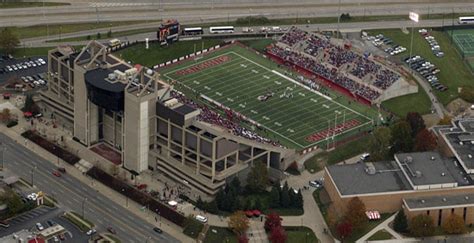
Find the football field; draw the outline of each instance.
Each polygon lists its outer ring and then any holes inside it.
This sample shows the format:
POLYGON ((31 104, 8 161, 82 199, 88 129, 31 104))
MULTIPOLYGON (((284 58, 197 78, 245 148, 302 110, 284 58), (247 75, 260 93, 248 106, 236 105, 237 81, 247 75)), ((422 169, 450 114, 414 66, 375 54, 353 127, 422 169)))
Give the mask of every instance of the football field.
POLYGON ((298 149, 302 149, 319 145, 325 145, 328 139, 332 141, 372 128, 372 117, 367 115, 345 102, 341 103, 341 99, 335 100, 331 97, 322 94, 298 82, 281 70, 269 64, 271 61, 255 53, 237 45, 233 45, 213 52, 197 60, 191 59, 159 70, 165 80, 177 83, 175 89, 185 89, 201 96, 197 102, 212 103, 228 108, 238 113, 246 120, 258 125, 264 129, 255 129, 257 133, 275 140, 288 147, 298 149))

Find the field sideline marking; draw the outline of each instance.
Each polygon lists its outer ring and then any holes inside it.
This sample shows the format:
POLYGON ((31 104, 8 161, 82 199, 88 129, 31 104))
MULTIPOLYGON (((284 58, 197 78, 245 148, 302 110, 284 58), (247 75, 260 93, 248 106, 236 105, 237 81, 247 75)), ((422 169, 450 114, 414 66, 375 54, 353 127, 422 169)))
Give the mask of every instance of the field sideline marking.
POLYGON ((305 89, 310 90, 308 91, 313 92, 327 99, 332 101, 332 98, 327 96, 323 94, 318 91, 312 89, 307 86, 300 83, 291 78, 286 76, 282 74, 277 71, 273 70, 270 71, 273 73, 274 73, 279 76, 283 78, 288 80, 289 81, 298 85, 305 89))

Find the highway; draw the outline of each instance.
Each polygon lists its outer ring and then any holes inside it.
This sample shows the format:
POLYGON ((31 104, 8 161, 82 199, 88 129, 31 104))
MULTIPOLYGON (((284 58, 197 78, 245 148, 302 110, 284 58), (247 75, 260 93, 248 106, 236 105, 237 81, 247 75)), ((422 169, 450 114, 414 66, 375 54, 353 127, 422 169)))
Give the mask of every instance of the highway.
MULTIPOLYGON (((341 23, 340 26, 341 32, 349 31, 353 32, 363 30, 376 29, 380 29, 382 24, 384 28, 396 28, 411 27, 413 23, 406 20, 400 20, 396 21, 382 21, 341 23)), ((21 46, 30 47, 56 47, 60 42, 47 42, 45 41, 58 40, 60 36, 54 35, 48 36, 38 37, 21 40, 21 46)), ((427 20, 420 20, 414 27, 431 27, 450 26, 451 24, 458 25, 456 20, 450 19, 429 19, 427 20)), ((331 30, 335 30, 339 27, 337 23, 328 23, 326 24, 319 24, 297 25, 301 29, 309 31, 331 30)), ((137 34, 124 37, 118 37, 123 41, 128 41, 132 42, 137 41, 144 41, 145 38, 156 39, 156 32, 149 32, 147 33, 137 34)), ((94 35, 99 32, 107 32, 110 28, 104 28, 102 29, 96 29, 64 34, 62 34, 62 39, 76 37, 91 35, 94 35)), ((156 23, 152 23, 148 24, 144 23, 130 26, 121 26, 112 28, 113 32, 141 29, 149 29, 156 25, 156 23)), ((235 34, 226 34, 227 38, 232 38, 232 36, 242 34, 242 27, 235 27, 235 34)), ((89 41, 77 41, 73 42, 61 42, 61 44, 80 45, 84 45, 89 41)), ((203 28, 205 36, 213 36, 208 32, 208 28, 203 28)), ((260 30, 261 26, 251 27, 256 31, 260 30)), ((250 33, 249 38, 253 37, 250 33)), ((104 38, 103 42, 107 42, 104 38)))
POLYGON ((139 20, 148 21, 156 21, 160 19, 177 19, 183 22, 197 21, 201 22, 234 20, 240 17, 251 16, 265 16, 271 18, 331 17, 339 16, 339 13, 349 13, 353 16, 388 15, 407 15, 409 11, 415 11, 421 14, 450 13, 463 13, 474 12, 474 1, 457 1, 453 2, 441 1, 430 3, 377 3, 370 3, 362 1, 355 3, 336 4, 299 2, 288 1, 275 3, 231 4, 204 3, 199 5, 193 4, 161 4, 156 2, 142 3, 138 5, 129 5, 129 3, 119 3, 115 5, 94 5, 89 3, 77 4, 66 6, 35 8, 0 9, 0 27, 11 26, 29 26, 43 24, 58 24, 94 22, 139 20))
POLYGON ((8 137, 4 134, 0 132, 0 142, 6 145, 7 149, 5 153, 5 167, 31 183, 31 179, 38 189, 52 195, 58 201, 60 206, 74 211, 80 214, 82 211, 82 205, 84 201, 85 217, 93 222, 97 227, 98 231, 106 231, 107 227, 111 226, 117 231, 117 235, 123 242, 140 243, 146 242, 149 237, 151 237, 147 242, 180 242, 167 233, 159 234, 153 231, 153 226, 127 210, 121 205, 112 201, 88 185, 83 183, 75 178, 66 174, 59 178, 52 175, 52 171, 56 169, 56 165, 42 158, 8 137), (32 176, 32 168, 34 172, 32 176))

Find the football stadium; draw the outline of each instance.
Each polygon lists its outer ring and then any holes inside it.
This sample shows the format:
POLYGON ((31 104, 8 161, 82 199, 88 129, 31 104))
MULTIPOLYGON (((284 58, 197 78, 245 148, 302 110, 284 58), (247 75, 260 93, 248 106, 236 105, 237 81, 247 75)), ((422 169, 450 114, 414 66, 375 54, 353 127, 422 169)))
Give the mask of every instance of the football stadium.
POLYGON ((267 56, 248 48, 239 43, 228 45, 202 55, 158 69, 163 79, 173 85, 175 89, 183 93, 195 102, 205 106, 219 107, 222 115, 233 121, 237 121, 262 136, 270 139, 277 144, 299 150, 316 146, 324 148, 334 142, 370 130, 379 118, 378 112, 366 105, 360 104, 324 88, 315 83, 311 85, 304 85, 305 77, 291 72, 278 65, 267 56))

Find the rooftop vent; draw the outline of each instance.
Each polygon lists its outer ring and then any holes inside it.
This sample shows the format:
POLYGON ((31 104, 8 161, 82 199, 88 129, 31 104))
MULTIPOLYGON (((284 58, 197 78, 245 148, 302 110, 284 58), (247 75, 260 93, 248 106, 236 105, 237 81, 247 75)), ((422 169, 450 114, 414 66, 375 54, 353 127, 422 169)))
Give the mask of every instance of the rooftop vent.
POLYGON ((435 157, 433 156, 431 156, 431 160, 435 160, 435 157))
POLYGON ((422 172, 420 171, 416 171, 415 174, 416 178, 417 176, 418 178, 422 176, 422 172))
POLYGON ((465 200, 469 200, 469 197, 467 196, 465 196, 465 200))
POLYGON ((455 167, 459 166, 458 165, 456 160, 453 161, 455 167))
POLYGON ((448 200, 445 198, 443 198, 442 201, 445 202, 448 200))
POLYGON ((373 164, 371 163, 367 163, 366 172, 367 173, 370 175, 374 175, 376 172, 376 170, 373 164))
POLYGON ((423 199, 419 201, 424 204, 425 202, 425 200, 423 199))
POLYGON ((116 75, 113 73, 109 73, 108 75, 108 79, 112 81, 114 81, 116 79, 116 75))
POLYGON ((413 158, 411 156, 407 156, 405 160, 406 163, 412 163, 413 162, 413 158))
POLYGON ((468 154, 468 158, 471 159, 472 157, 472 155, 470 154, 468 154))
POLYGON ((470 141, 472 143, 470 144, 474 144, 474 140, 470 141))
POLYGON ((441 176, 445 176, 446 174, 443 172, 442 171, 441 176))
POLYGON ((453 131, 453 128, 448 129, 451 131, 453 131))
POLYGON ((459 145, 463 145, 463 142, 461 141, 460 140, 459 145))

